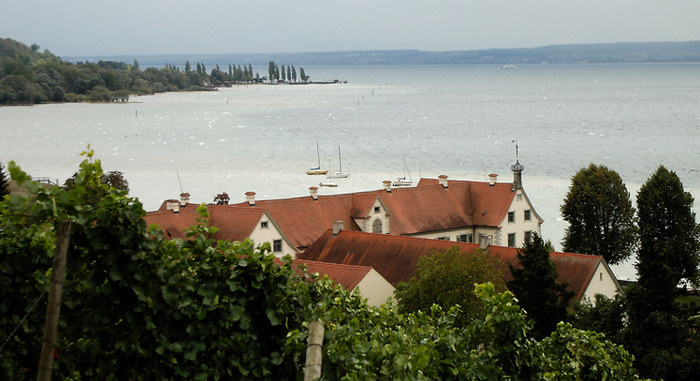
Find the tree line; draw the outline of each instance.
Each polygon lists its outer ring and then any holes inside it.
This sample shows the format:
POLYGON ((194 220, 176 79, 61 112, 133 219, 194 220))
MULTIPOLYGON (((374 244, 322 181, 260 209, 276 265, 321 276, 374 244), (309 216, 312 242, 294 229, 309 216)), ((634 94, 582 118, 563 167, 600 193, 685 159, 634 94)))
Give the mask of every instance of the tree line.
MULTIPOLYGON (((40 52, 40 47, 34 44, 30 47, 8 38, 0 40, 0 104, 33 104, 49 102, 127 102, 131 93, 140 95, 174 91, 191 91, 212 90, 218 87, 244 83, 262 82, 263 80, 257 72, 253 73, 252 65, 230 65, 222 70, 218 65, 209 71, 203 63, 197 62, 194 68, 187 60, 183 70, 176 66, 167 64, 162 68, 150 67, 142 70, 136 60, 130 65, 122 62, 108 61, 67 63, 47 50, 40 52)), ((282 80, 296 81, 296 68, 282 65, 282 80)), ((304 71, 300 68, 300 78, 304 81, 309 80, 304 71)), ((279 80, 279 73, 275 73, 278 77, 273 78, 279 80)))
MULTIPOLYGON (((268 66, 268 76, 269 80, 279 81, 286 82, 297 82, 297 73, 296 68, 292 65, 287 65, 285 70, 285 65, 278 65, 273 61, 269 61, 268 66)), ((309 81, 310 77, 306 75, 306 74, 303 68, 300 68, 299 73, 299 78, 302 83, 305 83, 309 81)))
POLYGON ((553 246, 535 234, 518 253, 519 267, 506 268, 485 253, 462 253, 456 248, 421 258, 414 276, 409 282, 400 284, 396 291, 400 312, 427 311, 435 302, 444 309, 459 304, 465 311, 463 324, 474 319, 483 319, 485 314, 475 295, 469 292, 468 284, 492 282, 498 290, 509 289, 534 323, 529 333, 534 339, 543 339, 553 334, 561 322, 568 322, 577 328, 600 332, 615 343, 622 345, 635 356, 635 364, 641 376, 658 379, 693 380, 697 377, 697 360, 700 356, 699 323, 700 297, 688 298, 682 285, 696 287, 700 284, 700 229, 692 209, 693 197, 685 191, 678 175, 662 166, 643 184, 637 195, 637 209, 632 206, 630 195, 618 173, 606 167, 592 164, 574 175, 567 195, 561 207, 562 215, 569 225, 562 243, 565 252, 602 255, 608 263, 617 264, 636 254, 638 279, 613 300, 597 294, 595 301, 570 302, 573 295, 567 289, 567 284, 557 283, 557 271, 549 256, 553 246), (513 279, 507 282, 502 279, 509 270, 513 279))

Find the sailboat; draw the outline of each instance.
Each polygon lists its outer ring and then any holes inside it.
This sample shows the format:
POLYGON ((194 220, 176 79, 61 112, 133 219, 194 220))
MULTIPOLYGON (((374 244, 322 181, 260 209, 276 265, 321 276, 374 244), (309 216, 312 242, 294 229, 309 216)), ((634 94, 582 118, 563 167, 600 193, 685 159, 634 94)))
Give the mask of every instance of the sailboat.
POLYGON ((318 166, 314 168, 311 168, 305 172, 308 175, 322 175, 326 174, 329 170, 322 170, 320 167, 320 156, 318 143, 316 143, 317 149, 317 160, 318 166))
POLYGON ((405 171, 406 171, 403 177, 398 177, 391 185, 395 187, 408 186, 412 185, 412 180, 406 161, 404 157, 405 171), (408 178, 406 177, 406 173, 408 174, 408 178))
POLYGON ((347 173, 343 172, 342 167, 342 158, 341 153, 340 146, 338 146, 339 158, 339 170, 337 171, 333 174, 326 176, 329 178, 346 178, 350 175, 347 173))

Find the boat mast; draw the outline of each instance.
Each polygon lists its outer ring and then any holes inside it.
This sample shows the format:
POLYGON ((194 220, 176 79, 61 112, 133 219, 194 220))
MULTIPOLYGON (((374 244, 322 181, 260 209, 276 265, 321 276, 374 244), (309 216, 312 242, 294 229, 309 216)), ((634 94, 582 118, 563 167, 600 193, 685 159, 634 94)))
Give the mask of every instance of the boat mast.
POLYGON ((340 146, 338 146, 339 156, 339 172, 343 173, 342 172, 342 163, 341 150, 340 146))

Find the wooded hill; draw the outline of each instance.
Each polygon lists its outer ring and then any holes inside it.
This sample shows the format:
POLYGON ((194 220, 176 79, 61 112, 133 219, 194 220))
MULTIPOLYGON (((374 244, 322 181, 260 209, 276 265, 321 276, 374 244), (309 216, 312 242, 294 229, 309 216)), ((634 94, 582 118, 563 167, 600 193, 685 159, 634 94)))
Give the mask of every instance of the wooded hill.
MULTIPOLYGON (((189 61, 184 61, 184 71, 175 65, 167 64, 159 68, 151 67, 141 70, 137 59, 132 64, 111 60, 100 60, 96 62, 67 62, 47 50, 40 52, 40 47, 35 44, 29 46, 8 38, 0 40, 0 104, 32 104, 48 102, 127 102, 130 94, 151 94, 160 92, 177 91, 211 90, 217 87, 240 83, 250 83, 261 80, 257 73, 253 74, 252 65, 228 65, 228 71, 221 70, 218 65, 209 71, 204 63, 196 62, 196 68, 192 68, 189 61)), ((282 65, 282 80, 289 71, 289 81, 296 80, 296 73, 293 66, 287 66, 287 72, 282 65)), ((302 81, 308 78, 300 67, 302 81)), ((271 60, 270 66, 278 67, 271 60)))

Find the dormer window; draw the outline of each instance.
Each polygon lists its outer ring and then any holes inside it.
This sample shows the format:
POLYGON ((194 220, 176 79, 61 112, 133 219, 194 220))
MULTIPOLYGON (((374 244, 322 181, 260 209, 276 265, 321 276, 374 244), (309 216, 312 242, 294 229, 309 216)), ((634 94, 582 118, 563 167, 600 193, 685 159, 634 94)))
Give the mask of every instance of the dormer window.
POLYGON ((268 228, 268 221, 261 221, 261 228, 265 229, 268 228))
POLYGON ((374 213, 378 213, 380 212, 380 208, 379 206, 375 206, 374 209, 374 213))
POLYGON ((510 223, 514 223, 515 221, 515 212, 511 211, 512 212, 508 212, 507 221, 510 223))

